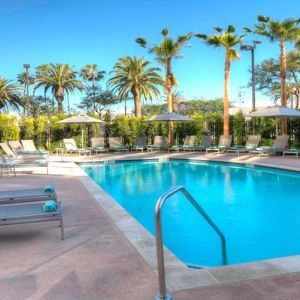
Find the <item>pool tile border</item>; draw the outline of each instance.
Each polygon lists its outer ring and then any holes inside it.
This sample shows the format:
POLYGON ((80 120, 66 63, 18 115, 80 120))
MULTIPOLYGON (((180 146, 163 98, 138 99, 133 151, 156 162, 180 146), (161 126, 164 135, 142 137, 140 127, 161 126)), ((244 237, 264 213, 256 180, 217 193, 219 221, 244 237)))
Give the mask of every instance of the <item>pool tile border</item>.
MULTIPOLYGON (((167 286, 171 291, 200 287, 217 285, 225 283, 231 283, 245 280, 256 279, 282 274, 296 272, 300 271, 300 255, 291 256, 265 260, 261 261, 224 266, 204 269, 190 269, 169 250, 165 247, 165 262, 167 286)), ((87 175, 79 177, 82 183, 111 218, 115 224, 137 250, 152 269, 157 273, 155 238, 107 193, 87 175)), ((284 168, 280 166, 274 166, 253 163, 253 165, 287 170, 298 171, 294 169, 284 168)), ((204 161, 196 158, 188 158, 188 160, 204 161)), ((118 161, 131 160, 130 159, 115 159, 118 161)), ((145 160, 144 158, 138 159, 133 160, 145 160)), ((235 162, 227 162, 229 163, 240 164, 235 162)), ((219 159, 215 162, 222 162, 219 159)), ((82 164, 87 164, 87 161, 82 164)))

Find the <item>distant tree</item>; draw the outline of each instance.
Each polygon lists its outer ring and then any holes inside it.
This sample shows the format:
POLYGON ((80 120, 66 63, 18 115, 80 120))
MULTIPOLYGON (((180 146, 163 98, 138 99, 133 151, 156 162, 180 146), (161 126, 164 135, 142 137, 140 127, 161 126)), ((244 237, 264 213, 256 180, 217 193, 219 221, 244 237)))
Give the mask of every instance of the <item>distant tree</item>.
POLYGON ((92 85, 94 88, 97 84, 97 82, 103 79, 106 73, 105 71, 101 71, 99 70, 97 65, 95 64, 87 64, 82 68, 80 72, 80 76, 85 80, 92 83, 92 85))
POLYGON ((36 117, 40 115, 49 115, 47 116, 53 115, 55 114, 54 107, 55 107, 54 103, 54 99, 46 98, 46 102, 45 99, 45 98, 41 96, 31 96, 29 99, 29 115, 30 115, 35 118, 36 117))
POLYGON ((210 35, 202 34, 196 34, 195 36, 202 39, 206 44, 225 49, 225 62, 224 99, 224 120, 223 135, 229 135, 229 91, 230 69, 231 61, 239 59, 239 54, 235 48, 242 44, 245 35, 239 35, 235 33, 235 28, 230 24, 225 31, 219 27, 214 27, 216 33, 210 35))
MULTIPOLYGON (((160 43, 148 46, 148 41, 144 38, 137 38, 136 42, 141 46, 148 49, 151 54, 154 54, 156 60, 165 67, 165 81, 164 83, 167 96, 167 102, 168 112, 173 112, 172 95, 172 89, 174 85, 177 85, 177 80, 172 70, 172 64, 174 59, 183 58, 180 54, 183 47, 187 46, 188 41, 192 36, 192 32, 184 35, 179 35, 175 40, 169 36, 169 30, 165 27, 161 32, 162 37, 162 41, 160 43)), ((173 122, 169 122, 169 141, 172 145, 174 136, 173 133, 173 122)))
POLYGON ((119 59, 115 65, 112 71, 113 77, 108 80, 108 84, 112 87, 112 91, 117 93, 120 99, 128 98, 131 93, 134 99, 135 111, 135 117, 141 117, 142 113, 142 109, 141 98, 147 99, 151 100, 159 95, 159 86, 163 85, 163 80, 158 72, 160 68, 154 67, 150 67, 150 62, 146 61, 142 58, 126 56, 119 59))
MULTIPOLYGON (((203 99, 195 100, 190 100, 179 103, 178 110, 180 113, 190 115, 194 113, 195 112, 202 114, 213 113, 223 113, 224 102, 222 98, 218 98, 214 99, 208 100, 203 99)), ((229 108, 231 106, 230 102, 229 104, 229 108)))
MULTIPOLYGON (((93 102, 94 104, 97 103, 96 96, 97 88, 97 84, 100 80, 104 79, 104 77, 106 73, 105 71, 101 71, 99 70, 97 65, 95 64, 87 64, 81 69, 80 74, 81 78, 84 80, 92 83, 91 86, 86 86, 85 89, 85 93, 89 95, 88 103, 89 102, 93 102), (92 101, 91 96, 94 98, 92 101), (94 94, 90 93, 94 92, 94 94)), ((92 108, 95 105, 91 105, 92 108)))
MULTIPOLYGON (((223 114, 223 98, 217 98, 215 99, 200 99, 188 100, 184 99, 179 101, 178 106, 178 113, 186 115, 191 115, 194 113, 198 113, 202 115, 213 113, 218 113, 223 114)), ((161 114, 167 112, 167 105, 165 104, 162 105, 158 104, 153 104, 151 105, 145 105, 143 108, 143 115, 152 116, 161 114)), ((229 107, 232 107, 231 103, 229 103, 229 107)))
MULTIPOLYGON (((270 42, 278 41, 280 48, 280 76, 281 98, 281 105, 285 107, 287 103, 286 86, 286 77, 287 73, 286 54, 286 42, 292 42, 297 43, 300 38, 300 18, 298 19, 289 18, 285 20, 281 21, 276 21, 271 19, 271 18, 259 15, 257 18, 259 22, 255 26, 254 32, 245 26, 244 29, 248 32, 253 32, 264 37, 268 38, 270 42)), ((287 134, 287 124, 286 119, 282 119, 281 124, 281 130, 282 134, 287 134)))
POLYGON ((102 115, 103 112, 108 110, 111 106, 120 102, 120 100, 112 91, 108 90, 102 90, 100 87, 96 86, 90 86, 85 89, 85 95, 82 100, 78 107, 87 111, 88 112, 93 112, 97 114, 102 115))
POLYGON ((154 116, 162 114, 166 112, 167 112, 167 106, 166 104, 160 105, 162 104, 147 104, 142 107, 142 109, 143 115, 148 116, 154 116))
MULTIPOLYGON (((172 96, 172 110, 173 112, 177 112, 178 110, 178 106, 181 102, 185 100, 185 99, 182 93, 178 91, 174 91, 176 92, 173 92, 171 96, 172 96)), ((167 102, 167 99, 166 100, 167 102)))
POLYGON ((20 85, 16 83, 12 83, 12 82, 2 77, 0 77, 0 110, 4 108, 8 108, 10 106, 15 107, 13 108, 19 109, 20 106, 24 106, 21 95, 20 90, 20 85))
MULTIPOLYGON (((280 60, 271 58, 273 59, 266 59, 256 66, 256 73, 255 71, 257 89, 261 91, 266 95, 271 97, 276 104, 281 97, 281 73, 280 60)), ((296 99, 296 107, 298 108, 300 104, 300 51, 293 50, 287 53, 286 60, 286 83, 287 99, 290 101, 293 95, 296 99)))
MULTIPOLYGON (((24 86, 24 98, 26 95, 26 86, 27 74, 26 72, 22 72, 17 75, 17 80, 20 84, 20 85, 24 86)), ((29 82, 29 85, 33 85, 35 82, 35 77, 33 75, 29 74, 29 79, 28 77, 29 81, 28 79, 29 82)))
POLYGON ((77 79, 75 70, 67 64, 51 64, 47 65, 45 64, 37 68, 36 81, 35 90, 40 87, 44 87, 45 95, 50 88, 56 100, 57 104, 58 113, 63 113, 63 102, 65 94, 73 93, 76 90, 82 91, 84 87, 80 80, 77 79))

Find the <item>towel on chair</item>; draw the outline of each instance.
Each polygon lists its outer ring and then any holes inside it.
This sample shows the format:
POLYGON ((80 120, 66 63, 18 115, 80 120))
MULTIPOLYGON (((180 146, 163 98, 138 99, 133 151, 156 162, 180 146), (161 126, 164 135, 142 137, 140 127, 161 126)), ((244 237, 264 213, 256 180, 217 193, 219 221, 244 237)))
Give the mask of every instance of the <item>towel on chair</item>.
POLYGON ((45 202, 43 206, 43 211, 46 212, 52 212, 57 210, 57 202, 53 200, 51 200, 46 202, 45 202))
POLYGON ((45 193, 53 193, 55 191, 55 187, 53 185, 49 185, 45 187, 44 190, 45 193))

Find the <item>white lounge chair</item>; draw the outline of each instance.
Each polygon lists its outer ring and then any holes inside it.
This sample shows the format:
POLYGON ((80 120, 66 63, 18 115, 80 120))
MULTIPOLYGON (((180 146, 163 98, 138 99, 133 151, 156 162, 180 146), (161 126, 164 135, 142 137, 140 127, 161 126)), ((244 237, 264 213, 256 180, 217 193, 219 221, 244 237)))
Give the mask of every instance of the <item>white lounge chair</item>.
POLYGON ((194 151, 194 145, 196 140, 196 136, 192 135, 193 136, 187 136, 185 137, 183 145, 173 145, 170 147, 169 147, 168 151, 176 151, 178 152, 182 150, 183 151, 194 151))
POLYGON ((4 152, 6 156, 6 158, 11 159, 16 159, 17 157, 17 156, 13 150, 12 152, 12 150, 8 145, 7 143, 0 143, 0 146, 4 152))
POLYGON ((164 149, 166 142, 166 137, 164 136, 156 136, 155 135, 153 144, 151 144, 147 145, 147 151, 151 151, 149 152, 156 151, 160 151, 164 149))
POLYGON ((259 144, 261 137, 260 135, 249 135, 247 138, 247 140, 245 146, 235 146, 231 147, 226 151, 236 153, 237 153, 239 157, 240 153, 248 153, 251 151, 256 150, 259 144))
POLYGON ((206 149, 206 154, 211 151, 212 152, 217 152, 218 154, 223 153, 227 151, 231 145, 232 141, 232 135, 224 136, 226 135, 221 135, 219 139, 219 142, 217 146, 210 146, 210 147, 206 149))
POLYGON ((147 147, 147 137, 143 136, 137 136, 135 140, 135 144, 131 147, 131 151, 141 151, 143 152, 147 147))
POLYGON ((284 152, 287 148, 288 147, 289 135, 279 135, 281 136, 277 136, 272 146, 262 147, 260 147, 254 150, 249 151, 249 155, 252 154, 259 154, 260 156, 267 155, 276 154, 274 155, 283 154, 284 152))
POLYGON ((106 145, 105 144, 104 137, 99 137, 97 138, 91 138, 91 144, 92 148, 91 146, 92 151, 96 153, 97 154, 99 152, 108 152, 108 148, 104 146, 106 145))
POLYGON ((129 151, 129 148, 127 146, 123 145, 120 138, 118 137, 109 137, 109 150, 115 151, 118 152, 124 152, 129 151))
POLYGON ((72 154, 73 153, 77 153, 78 155, 83 154, 87 154, 91 155, 91 150, 83 148, 78 148, 74 139, 70 138, 72 139, 63 139, 64 144, 67 152, 68 153, 72 154))
POLYGON ((21 143, 19 142, 21 141, 16 140, 15 141, 11 141, 7 142, 9 143, 9 145, 15 154, 15 155, 19 155, 23 150, 24 152, 24 149, 21 143))
POLYGON ((43 209, 44 202, 40 202, 38 203, 12 204, 6 205, 0 205, 0 226, 9 225, 13 225, 31 223, 42 222, 55 221, 59 221, 61 233, 61 239, 64 240, 64 234, 63 217, 62 210, 61 206, 59 202, 57 202, 57 207, 56 211, 46 212, 43 209))
POLYGON ((40 152, 38 151, 33 153, 31 152, 20 152, 19 154, 15 154, 6 143, 0 143, 0 146, 5 153, 6 155, 5 160, 6 158, 6 162, 14 165, 14 167, 21 166, 45 166, 47 170, 47 175, 49 172, 48 153, 46 152, 40 152))
POLYGON ((206 151, 206 149, 207 149, 211 146, 212 140, 211 136, 203 135, 201 139, 201 142, 199 146, 195 146, 194 149, 194 151, 206 151))
POLYGON ((33 189, 12 190, 8 191, 1 191, 0 196, 0 205, 3 204, 22 203, 29 202, 44 201, 53 200, 57 201, 57 195, 55 189, 49 192, 46 191, 46 188, 35 188, 33 189))

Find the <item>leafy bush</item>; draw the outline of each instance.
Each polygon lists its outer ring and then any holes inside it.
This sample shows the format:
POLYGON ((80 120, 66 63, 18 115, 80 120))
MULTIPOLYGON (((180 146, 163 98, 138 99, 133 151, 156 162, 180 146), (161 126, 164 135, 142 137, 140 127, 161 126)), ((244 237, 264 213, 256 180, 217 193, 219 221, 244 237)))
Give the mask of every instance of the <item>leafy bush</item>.
POLYGON ((245 143, 246 139, 246 124, 244 116, 242 112, 237 112, 233 117, 233 122, 232 126, 233 130, 232 131, 234 139, 234 144, 239 145, 241 145, 245 143))
POLYGON ((20 139, 34 139, 35 135, 35 128, 34 124, 35 122, 34 118, 27 117, 23 117, 19 122, 20 130, 20 139))
POLYGON ((16 116, 11 116, 7 114, 0 114, 0 141, 2 142, 6 142, 10 140, 18 140, 19 138, 20 129, 19 128, 16 116))

